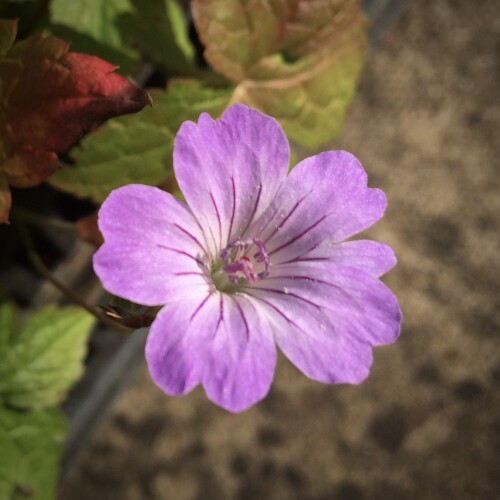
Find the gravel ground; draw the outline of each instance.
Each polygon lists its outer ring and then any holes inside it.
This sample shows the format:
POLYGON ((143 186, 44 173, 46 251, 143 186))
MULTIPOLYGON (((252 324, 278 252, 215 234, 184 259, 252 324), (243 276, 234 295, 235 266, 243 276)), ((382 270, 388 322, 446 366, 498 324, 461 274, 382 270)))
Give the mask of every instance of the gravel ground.
POLYGON ((499 280, 500 200, 497 133, 500 128, 499 75, 500 25, 496 0, 415 0, 371 53, 356 98, 335 148, 351 150, 362 160, 373 185, 385 189, 389 199, 387 215, 367 236, 389 243, 398 253, 399 265, 385 279, 400 299, 405 316, 402 338, 394 345, 377 349, 371 377, 362 386, 326 386, 307 380, 281 356, 273 389, 265 402, 236 417, 208 403, 201 389, 184 398, 167 398, 151 383, 145 368, 136 383, 126 392, 63 484, 61 500, 125 500, 298 499, 302 500, 497 499, 500 491, 500 435, 499 280))

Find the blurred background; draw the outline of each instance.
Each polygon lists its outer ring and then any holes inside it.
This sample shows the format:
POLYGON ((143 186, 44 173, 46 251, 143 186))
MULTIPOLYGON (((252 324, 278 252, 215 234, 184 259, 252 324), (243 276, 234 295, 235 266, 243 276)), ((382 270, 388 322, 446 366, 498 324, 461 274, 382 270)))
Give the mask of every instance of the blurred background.
POLYGON ((371 377, 360 386, 325 386, 306 379, 284 357, 280 358, 272 391, 264 401, 242 415, 231 415, 208 402, 201 388, 182 398, 167 398, 150 380, 145 365, 94 435, 93 440, 68 470, 61 485, 60 500, 157 499, 191 500, 218 499, 388 500, 407 499, 497 499, 500 494, 500 425, 499 288, 500 190, 499 159, 500 18, 497 0, 412 0, 399 18, 370 51, 357 94, 333 148, 350 150, 362 160, 372 185, 384 189, 390 204, 385 218, 366 236, 390 244, 398 254, 399 265, 384 279, 400 299, 405 318, 402 335, 397 344, 376 349, 371 377))

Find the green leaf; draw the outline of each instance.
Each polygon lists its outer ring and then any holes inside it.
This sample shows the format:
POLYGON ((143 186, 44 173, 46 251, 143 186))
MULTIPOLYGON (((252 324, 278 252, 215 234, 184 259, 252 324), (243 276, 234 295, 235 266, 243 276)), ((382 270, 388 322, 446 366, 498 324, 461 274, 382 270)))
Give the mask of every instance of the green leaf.
POLYGON ((106 124, 84 138, 80 146, 69 152, 76 165, 68 166, 51 176, 49 182, 56 187, 82 197, 88 197, 100 204, 112 190, 127 184, 136 183, 155 185, 166 183, 171 186, 175 186, 172 168, 172 157, 173 139, 182 122, 186 120, 196 120, 204 110, 214 116, 221 114, 230 99, 231 89, 214 89, 205 87, 197 81, 175 81, 167 91, 159 90, 149 92, 154 102, 152 108, 145 109, 137 114, 110 120, 106 124))
POLYGON ((366 46, 367 24, 357 1, 349 0, 326 0, 320 3, 307 0, 257 0, 253 2, 235 2, 228 0, 194 0, 192 9, 194 21, 201 39, 206 48, 205 57, 213 67, 237 85, 232 100, 255 107, 280 120, 288 136, 307 149, 315 149, 333 139, 341 127, 346 108, 353 95, 357 79, 363 63, 366 46))
POLYGON ((138 66, 139 54, 127 45, 127 34, 122 32, 118 18, 126 12, 131 12, 131 6, 129 0, 88 0, 82 1, 52 0, 50 4, 50 24, 46 27, 50 33, 71 42, 72 51, 92 54, 118 65, 124 74, 131 74, 135 72, 138 66))
POLYGON ((119 22, 122 27, 122 31, 127 32, 138 48, 155 63, 168 73, 176 75, 191 75, 197 72, 195 62, 195 50, 189 38, 188 28, 184 13, 177 0, 131 0, 136 12, 121 14, 119 22))
POLYGON ((58 473, 58 466, 62 450, 62 443, 66 430, 66 421, 60 412, 54 409, 27 412, 13 410, 0 406, 0 498, 7 500, 19 500, 29 498, 44 500, 49 500, 55 498, 55 490, 58 473))
POLYGON ((36 312, 22 325, 18 321, 17 314, 11 304, 5 302, 0 305, 0 352, 2 352, 2 361, 0 365, 0 403, 11 407, 22 408, 40 408, 57 404, 81 374, 83 368, 82 361, 85 355, 87 338, 94 319, 88 312, 72 307, 61 308, 47 307, 36 312))

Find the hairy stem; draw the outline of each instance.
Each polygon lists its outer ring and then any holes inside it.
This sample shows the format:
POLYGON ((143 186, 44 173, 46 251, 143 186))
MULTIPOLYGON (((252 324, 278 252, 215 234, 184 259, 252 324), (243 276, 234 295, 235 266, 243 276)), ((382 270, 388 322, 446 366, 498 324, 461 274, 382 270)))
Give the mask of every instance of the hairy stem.
POLYGON ((130 333, 131 329, 113 320, 103 313, 89 305, 83 298, 67 287, 51 274, 50 270, 46 266, 43 261, 37 253, 30 235, 23 223, 17 225, 19 233, 24 243, 28 258, 36 271, 44 278, 50 282, 75 304, 85 309, 99 321, 105 325, 115 330, 130 333))
POLYGON ((17 218, 22 219, 28 223, 39 226, 44 227, 48 227, 65 230, 67 231, 76 232, 75 224, 74 223, 58 219, 41 215, 26 209, 17 207, 13 207, 11 211, 12 215, 17 218))

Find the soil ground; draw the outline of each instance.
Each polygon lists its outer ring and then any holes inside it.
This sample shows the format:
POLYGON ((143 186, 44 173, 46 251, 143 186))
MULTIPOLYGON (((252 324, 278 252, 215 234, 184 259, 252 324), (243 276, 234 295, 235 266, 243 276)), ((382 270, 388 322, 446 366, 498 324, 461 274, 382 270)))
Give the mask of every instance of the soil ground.
POLYGON ((264 402, 236 417, 208 403, 201 389, 184 398, 167 398, 151 383, 145 367, 139 380, 127 391, 63 485, 61 500, 139 500, 296 499, 300 500, 497 499, 500 491, 500 367, 499 348, 500 322, 499 291, 500 177, 498 169, 500 117, 500 21, 497 0, 413 0, 403 15, 371 52, 359 89, 335 148, 353 151, 369 172, 370 184, 385 189, 390 203, 386 216, 367 236, 388 243, 396 250, 400 264, 384 279, 400 299, 405 316, 403 333, 397 344, 376 349, 371 377, 360 386, 326 386, 307 380, 281 356, 272 391, 264 402))

